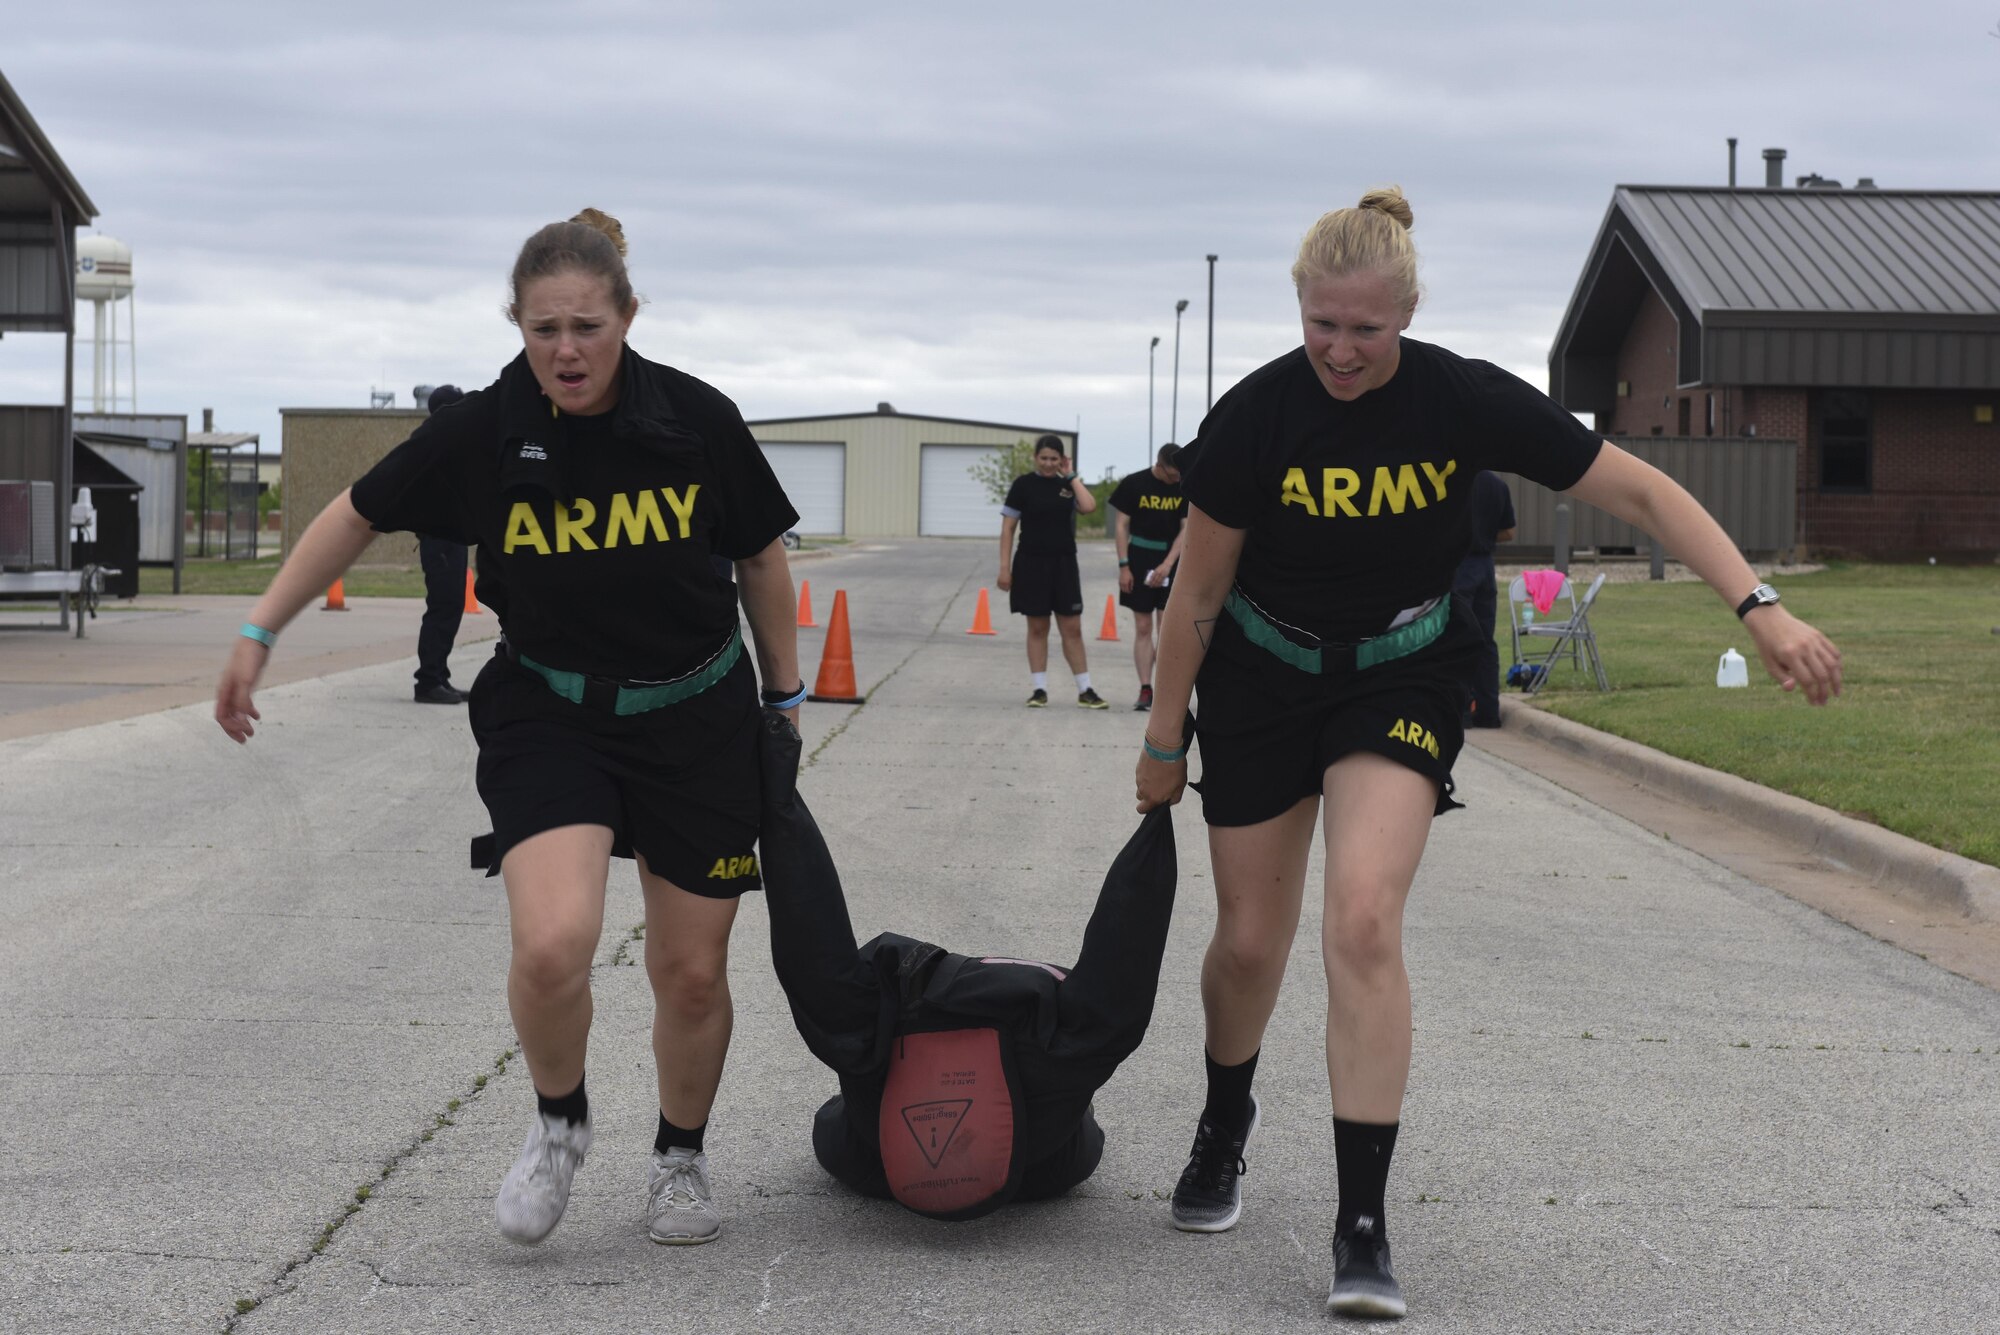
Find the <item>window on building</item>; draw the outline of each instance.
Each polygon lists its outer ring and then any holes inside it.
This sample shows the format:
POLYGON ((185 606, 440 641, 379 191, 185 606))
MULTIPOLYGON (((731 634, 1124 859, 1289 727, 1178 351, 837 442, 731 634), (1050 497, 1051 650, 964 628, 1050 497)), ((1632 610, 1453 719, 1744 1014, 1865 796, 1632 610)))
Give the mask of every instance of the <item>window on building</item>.
POLYGON ((1869 492, 1872 488, 1872 401, 1865 391, 1835 390, 1817 395, 1816 425, 1819 444, 1819 487, 1824 492, 1869 492))
POLYGON ((1683 437, 1690 436, 1691 402, 1691 396, 1683 395, 1678 398, 1677 417, 1677 434, 1683 437))
POLYGON ((1716 396, 1712 393, 1705 395, 1705 434, 1712 437, 1716 434, 1716 396))

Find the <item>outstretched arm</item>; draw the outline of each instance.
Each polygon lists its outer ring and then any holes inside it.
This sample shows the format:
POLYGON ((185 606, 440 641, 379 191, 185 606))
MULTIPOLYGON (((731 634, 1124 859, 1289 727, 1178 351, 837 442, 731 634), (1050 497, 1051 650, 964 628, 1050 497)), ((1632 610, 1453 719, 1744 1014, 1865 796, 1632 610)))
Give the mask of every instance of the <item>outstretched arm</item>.
POLYGON ((760 847, 762 871, 770 919, 773 962, 779 982, 787 994, 797 1028, 813 1054, 839 1074, 870 1071, 884 1062, 891 1019, 875 972, 860 959, 837 871, 818 827, 796 792, 796 779, 801 747, 799 735, 784 715, 766 709, 762 718, 763 809, 760 847))
MULTIPOLYGON (((1685 489, 1657 469, 1606 440, 1591 467, 1568 493, 1648 532, 1707 583, 1733 611, 1760 581, 1722 528, 1685 489)), ((1837 648, 1820 632, 1779 605, 1767 605, 1748 612, 1743 619, 1768 672, 1787 690, 1803 689, 1811 703, 1819 705, 1841 692, 1841 659, 1837 648)))
POLYGON ((1108 870, 1077 961, 1058 991, 1058 1039, 1067 1054, 1116 1066, 1138 1046, 1150 1021, 1175 898, 1178 862, 1169 806, 1161 805, 1149 811, 1108 870))
MULTIPOLYGON (((275 635, 360 557, 376 533, 354 507, 348 490, 343 490, 311 523, 249 614, 248 623, 275 635)), ((229 737, 241 744, 254 734, 253 720, 261 719, 251 696, 272 650, 264 643, 245 636, 236 640, 217 687, 214 718, 229 737)))

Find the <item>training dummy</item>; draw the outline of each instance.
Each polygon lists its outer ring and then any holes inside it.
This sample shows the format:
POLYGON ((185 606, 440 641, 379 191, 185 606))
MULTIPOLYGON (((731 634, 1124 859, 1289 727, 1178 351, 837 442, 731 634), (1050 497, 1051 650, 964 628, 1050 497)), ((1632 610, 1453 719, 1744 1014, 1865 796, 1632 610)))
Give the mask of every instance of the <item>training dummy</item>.
POLYGON ((838 875, 820 831, 795 791, 800 739, 783 715, 765 713, 762 865, 776 972, 806 1046, 839 1077, 840 1092, 819 1110, 812 1129, 816 1156, 830 1174, 865 1195, 893 1198, 913 1211, 944 1220, 971 1219, 1009 1202, 1055 1197, 1090 1177, 1101 1156, 1105 1136, 1092 1115, 1092 1096, 1139 1045, 1150 1020, 1175 892, 1177 859, 1166 805, 1150 813, 1112 863, 1073 969, 1002 957, 971 957, 888 932, 857 949, 838 875))

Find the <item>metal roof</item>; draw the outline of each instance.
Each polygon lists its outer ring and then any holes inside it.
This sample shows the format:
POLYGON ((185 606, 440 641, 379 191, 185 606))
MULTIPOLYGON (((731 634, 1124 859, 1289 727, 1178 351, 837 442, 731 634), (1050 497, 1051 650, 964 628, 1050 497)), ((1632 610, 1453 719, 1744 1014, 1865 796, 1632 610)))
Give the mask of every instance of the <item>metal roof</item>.
POLYGON ((189 448, 231 449, 260 441, 260 433, 222 432, 193 432, 187 437, 189 448))
POLYGON ((1679 385, 1813 385, 1879 388, 2000 388, 2000 192, 1639 186, 1620 185, 1614 195, 1550 352, 1551 395, 1575 412, 1611 409, 1619 350, 1639 305, 1651 290, 1678 323, 1677 378, 1679 385))
POLYGON ((0 72, 0 213, 19 214, 48 218, 51 196, 61 203, 70 226, 84 225, 99 212, 59 157, 7 79, 0 72))
POLYGON ((2000 316, 2000 193, 1823 189, 1750 189, 1619 186, 1613 203, 1631 219, 1691 306, 1704 310, 2000 316))

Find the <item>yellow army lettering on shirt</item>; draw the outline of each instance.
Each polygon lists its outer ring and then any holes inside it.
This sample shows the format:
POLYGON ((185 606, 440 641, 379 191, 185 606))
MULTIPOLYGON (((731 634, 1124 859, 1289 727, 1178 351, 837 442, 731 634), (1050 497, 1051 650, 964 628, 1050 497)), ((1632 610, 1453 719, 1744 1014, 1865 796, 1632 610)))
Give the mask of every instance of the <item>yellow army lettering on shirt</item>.
POLYGON ((653 490, 614 493, 607 505, 600 538, 592 536, 591 530, 598 522, 598 506, 588 498, 578 498, 569 505, 557 501, 554 510, 555 539, 553 548, 534 511, 527 502, 515 502, 510 511, 503 539, 503 554, 511 554, 518 548, 528 548, 542 555, 604 549, 670 540, 670 536, 689 538, 696 498, 702 484, 694 483, 683 491, 669 487, 656 489, 674 518, 676 534, 670 535, 668 523, 653 490))
MULTIPOLYGON (((1372 517, 1381 514, 1385 504, 1392 515, 1402 515, 1406 508, 1424 509, 1434 500, 1442 503, 1447 493, 1446 480, 1457 470, 1456 460, 1446 460, 1441 466, 1425 460, 1419 465, 1377 466, 1373 472, 1366 513, 1372 517), (1424 480, 1428 482, 1435 496, 1425 496, 1424 480), (1424 476, 1420 480, 1417 470, 1420 465, 1424 476)), ((1351 468, 1323 467, 1320 492, 1317 498, 1308 486, 1305 469, 1294 467, 1286 471, 1281 488, 1281 506, 1298 505, 1313 517, 1362 517, 1356 501, 1362 487, 1362 474, 1351 468)))
POLYGON ((1441 758, 1440 747, 1435 735, 1416 722, 1399 719, 1387 734, 1390 738, 1405 741, 1424 750, 1434 758, 1441 758))
POLYGON ((1185 498, 1180 496, 1162 496, 1149 494, 1139 497, 1138 509, 1165 510, 1170 511, 1180 509, 1185 498))
POLYGON ((718 858, 707 875, 707 879, 734 879, 755 873, 757 865, 755 855, 744 855, 726 858, 718 858))

